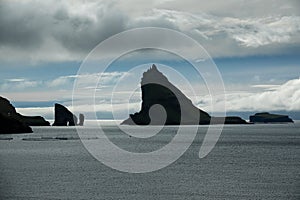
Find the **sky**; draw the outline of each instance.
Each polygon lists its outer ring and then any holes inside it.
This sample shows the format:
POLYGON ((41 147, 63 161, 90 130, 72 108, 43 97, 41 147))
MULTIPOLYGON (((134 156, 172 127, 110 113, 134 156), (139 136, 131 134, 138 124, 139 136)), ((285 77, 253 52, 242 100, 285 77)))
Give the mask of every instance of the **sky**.
MULTIPOLYGON (((195 74, 190 64, 179 56, 159 50, 142 50, 117 57, 116 53, 126 42, 109 46, 94 62, 92 67, 96 68, 104 64, 107 59, 117 58, 104 73, 94 73, 78 74, 81 66, 97 45, 119 33, 137 28, 152 27, 165 28, 179 32, 191 38, 202 46, 207 59, 212 62, 208 65, 218 69, 224 83, 226 99, 214 99, 216 108, 225 102, 227 113, 252 113, 266 111, 291 114, 295 118, 300 118, 300 2, 296 0, 283 1, 279 0, 250 1, 238 0, 219 1, 185 0, 158 0, 140 1, 136 0, 118 1, 114 0, 104 1, 93 1, 77 0, 69 1, 47 0, 42 1, 30 0, 0 0, 0 95, 11 100, 19 112, 26 115, 41 115, 49 119, 53 118, 53 103, 58 102, 67 106, 77 114, 81 112, 86 113, 96 112, 99 118, 111 118, 112 105, 118 116, 123 119, 130 113, 140 111, 141 94, 139 83, 143 72, 153 63, 157 64, 159 69, 200 108, 209 112, 211 108, 211 95, 202 77, 195 74), (73 99, 74 82, 78 79, 85 81, 86 90, 91 89, 96 93, 96 105, 91 107, 84 97, 73 99), (114 88, 118 89, 113 100, 110 93, 114 88), (191 91, 190 85, 196 86, 197 91, 191 91), (95 88, 93 80, 101 80, 95 88), (72 100, 76 102, 76 108, 72 106, 72 100)), ((167 49, 182 49, 192 57, 196 50, 182 43, 174 37, 160 37, 150 33, 152 43, 166 45, 167 41, 174 41, 174 45, 168 43, 167 49)), ((137 40, 145 36, 135 35, 137 40)))

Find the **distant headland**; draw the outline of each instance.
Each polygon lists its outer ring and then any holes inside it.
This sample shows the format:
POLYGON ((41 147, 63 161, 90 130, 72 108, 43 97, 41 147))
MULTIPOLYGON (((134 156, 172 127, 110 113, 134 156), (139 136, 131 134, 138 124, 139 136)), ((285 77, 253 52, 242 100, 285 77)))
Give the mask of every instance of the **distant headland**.
POLYGON ((271 114, 268 112, 264 112, 260 113, 256 113, 256 114, 249 117, 249 121, 252 123, 293 123, 293 120, 286 115, 272 114, 271 114))

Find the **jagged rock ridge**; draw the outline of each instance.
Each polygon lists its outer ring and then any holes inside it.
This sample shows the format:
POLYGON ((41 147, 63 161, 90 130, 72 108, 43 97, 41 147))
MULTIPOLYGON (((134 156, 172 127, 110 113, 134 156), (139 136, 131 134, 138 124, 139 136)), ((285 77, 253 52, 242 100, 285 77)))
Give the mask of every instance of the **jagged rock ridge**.
POLYGON ((168 80, 157 68, 154 64, 148 71, 144 72, 141 82, 142 100, 141 111, 134 114, 130 114, 130 117, 122 122, 122 124, 135 125, 133 124, 142 125, 172 125, 209 124, 213 118, 213 123, 224 122, 230 124, 242 124, 246 123, 246 121, 238 117, 215 118, 210 116, 209 114, 193 105, 191 100, 186 97, 182 92, 171 83, 168 80), (162 115, 161 111, 159 110, 151 116, 151 110, 155 105, 159 105, 164 107, 166 114, 165 120, 160 120, 162 119, 161 115, 162 115))

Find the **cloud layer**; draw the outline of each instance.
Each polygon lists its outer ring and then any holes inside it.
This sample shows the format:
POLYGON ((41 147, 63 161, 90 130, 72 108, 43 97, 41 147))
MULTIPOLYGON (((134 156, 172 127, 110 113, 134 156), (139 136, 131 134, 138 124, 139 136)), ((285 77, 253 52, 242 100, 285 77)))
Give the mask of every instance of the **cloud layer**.
POLYGON ((273 5, 266 8, 258 3, 239 3, 235 1, 226 1, 226 3, 212 1, 210 2, 188 1, 184 4, 180 1, 150 1, 142 5, 136 1, 129 1, 125 3, 121 1, 59 1, 51 0, 39 1, 29 0, 21 3, 14 0, 2 0, 0 4, 0 60, 14 61, 18 60, 35 61, 52 61, 81 60, 100 42, 117 33, 133 28, 151 26, 169 28, 183 32, 194 38, 207 49, 209 53, 216 57, 223 56, 234 56, 253 55, 262 53, 267 54, 277 54, 288 53, 289 45, 300 47, 300 23, 299 10, 295 7, 298 1, 267 1, 263 3, 273 5), (266 10, 263 15, 262 6, 266 10), (227 9, 231 8, 229 13, 227 9))

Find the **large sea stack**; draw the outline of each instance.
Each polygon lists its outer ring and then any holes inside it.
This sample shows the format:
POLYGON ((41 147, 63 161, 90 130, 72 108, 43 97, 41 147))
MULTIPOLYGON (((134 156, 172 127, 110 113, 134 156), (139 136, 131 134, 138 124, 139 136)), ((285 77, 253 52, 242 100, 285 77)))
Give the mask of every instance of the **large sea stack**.
POLYGON ((130 117, 122 122, 122 124, 135 125, 185 125, 206 124, 210 124, 211 120, 215 123, 238 124, 245 124, 246 121, 238 117, 234 117, 216 118, 212 117, 206 112, 197 108, 197 107, 193 105, 192 101, 185 96, 181 91, 168 81, 167 77, 160 72, 155 65, 153 65, 148 71, 144 72, 141 82, 142 100, 141 110, 134 114, 130 114, 130 117), (162 112, 161 106, 164 107, 165 112, 167 116, 164 116, 164 112, 162 112))
POLYGON ((53 126, 77 126, 75 125, 83 126, 84 122, 84 116, 83 114, 79 114, 79 123, 77 123, 78 120, 76 116, 70 111, 67 108, 60 104, 56 103, 55 106, 54 110, 55 114, 55 120, 53 124, 53 126))
POLYGON ((62 105, 57 103, 56 102, 54 111, 55 113, 55 120, 53 124, 53 126, 75 126, 77 123, 77 117, 70 111, 65 107, 62 105))
POLYGON ((50 123, 40 116, 24 116, 16 112, 16 110, 14 106, 6 99, 2 97, 0 97, 0 114, 2 114, 4 116, 9 116, 9 117, 17 120, 29 126, 49 126, 50 124, 50 123))
POLYGON ((271 114, 267 112, 263 112, 261 113, 256 113, 256 114, 249 117, 250 122, 255 123, 293 123, 293 120, 286 115, 271 114))

